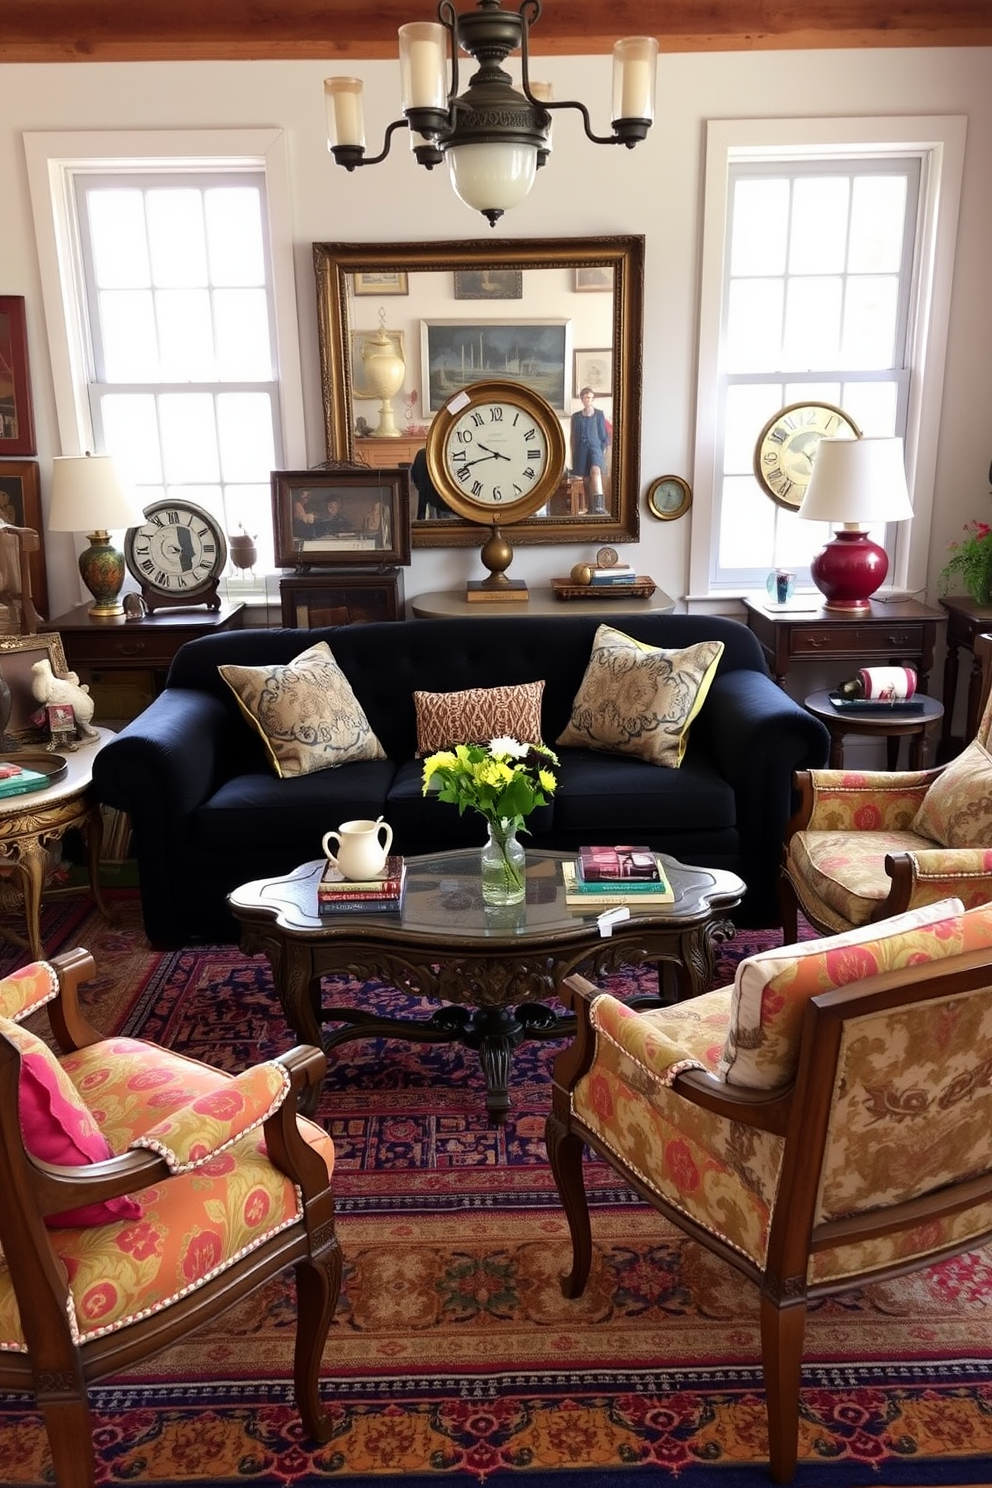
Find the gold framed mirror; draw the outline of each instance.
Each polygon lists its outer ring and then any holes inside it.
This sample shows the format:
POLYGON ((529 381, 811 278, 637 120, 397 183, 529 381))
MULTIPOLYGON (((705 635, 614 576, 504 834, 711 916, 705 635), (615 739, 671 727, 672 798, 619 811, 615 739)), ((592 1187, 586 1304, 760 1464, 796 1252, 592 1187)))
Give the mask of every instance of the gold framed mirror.
MULTIPOLYGON (((542 511, 505 529, 512 544, 635 541, 638 536, 644 238, 639 236, 381 244, 314 243, 322 394, 327 460, 360 460, 378 466, 412 462, 435 412, 469 382, 493 376, 518 380, 542 394, 558 412, 570 451, 573 416, 582 416, 581 380, 592 378, 596 405, 608 422, 611 438, 601 482, 568 474, 542 511)), ((412 547, 477 546, 479 528, 415 492, 412 513, 412 547)))

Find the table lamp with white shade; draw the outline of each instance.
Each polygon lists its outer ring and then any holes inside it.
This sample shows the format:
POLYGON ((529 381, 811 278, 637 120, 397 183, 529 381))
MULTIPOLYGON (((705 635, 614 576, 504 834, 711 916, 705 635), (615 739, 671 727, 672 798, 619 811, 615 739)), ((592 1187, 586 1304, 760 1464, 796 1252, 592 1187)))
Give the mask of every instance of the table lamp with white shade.
POLYGON ((818 442, 812 462, 812 474, 798 514, 801 518, 838 524, 839 529, 814 558, 810 566, 813 582, 825 597, 824 608, 852 615, 870 613, 870 597, 887 578, 888 558, 885 550, 870 537, 866 528, 883 523, 910 519, 913 513, 906 480, 902 439, 897 437, 862 437, 854 439, 823 438, 818 442))
POLYGON ((94 617, 116 617, 124 614, 120 594, 125 575, 125 561, 122 553, 111 544, 109 531, 128 528, 143 521, 143 513, 137 499, 125 487, 111 456, 87 454, 55 457, 48 527, 50 531, 87 533, 90 545, 78 558, 80 576, 95 600, 88 613, 94 617))

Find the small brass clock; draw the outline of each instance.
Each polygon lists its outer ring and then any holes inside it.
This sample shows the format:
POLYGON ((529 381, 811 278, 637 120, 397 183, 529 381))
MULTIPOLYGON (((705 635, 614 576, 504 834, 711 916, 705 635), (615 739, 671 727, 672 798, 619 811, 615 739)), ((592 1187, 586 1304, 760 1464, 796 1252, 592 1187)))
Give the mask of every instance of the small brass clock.
POLYGON ((768 421, 757 438, 753 459, 753 472, 760 486, 775 503, 788 510, 797 511, 801 505, 812 473, 814 454, 820 439, 825 437, 842 438, 861 438, 861 431, 848 414, 835 405, 813 401, 792 403, 783 408, 768 421))
POLYGON ((525 519, 545 505, 559 485, 565 468, 565 436, 557 413, 541 396, 520 383, 495 379, 476 382, 458 393, 435 415, 427 435, 426 456, 430 480, 453 511, 469 521, 492 525, 494 531, 481 554, 491 578, 469 588, 493 591, 514 589, 526 598, 526 586, 506 579, 505 570, 512 558, 512 549, 499 530, 500 524, 525 519))

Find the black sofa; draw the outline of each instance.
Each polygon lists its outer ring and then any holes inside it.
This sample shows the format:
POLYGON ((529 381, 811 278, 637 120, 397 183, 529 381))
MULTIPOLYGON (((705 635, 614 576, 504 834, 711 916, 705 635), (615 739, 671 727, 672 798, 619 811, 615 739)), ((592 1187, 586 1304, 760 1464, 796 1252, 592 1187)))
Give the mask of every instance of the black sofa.
MULTIPOLYGON (((421 794, 421 763, 416 758, 415 690, 439 692, 543 680, 543 740, 553 745, 566 723, 601 619, 580 614, 556 616, 400 621, 317 630, 267 629, 226 632, 188 642, 176 653, 163 693, 94 758, 94 780, 100 801, 131 814, 146 933, 155 946, 236 940, 236 926, 226 907, 226 894, 240 883, 285 871, 321 855, 321 836, 345 819, 384 816, 394 828, 394 851, 409 855, 484 842, 482 819, 421 794), (289 661, 319 639, 330 643, 389 759, 359 762, 293 779, 278 779, 217 668, 225 662, 253 666, 289 661)), ((672 771, 633 758, 582 749, 563 749, 555 800, 531 817, 525 844, 571 851, 586 843, 643 842, 689 863, 732 869, 749 887, 738 918, 745 925, 777 924, 776 887, 785 824, 792 809, 792 772, 822 766, 829 755, 827 730, 772 682, 755 637, 742 623, 713 616, 646 615, 618 620, 618 628, 649 644, 675 649, 715 637, 726 646, 713 685, 691 730, 682 768, 672 771)))

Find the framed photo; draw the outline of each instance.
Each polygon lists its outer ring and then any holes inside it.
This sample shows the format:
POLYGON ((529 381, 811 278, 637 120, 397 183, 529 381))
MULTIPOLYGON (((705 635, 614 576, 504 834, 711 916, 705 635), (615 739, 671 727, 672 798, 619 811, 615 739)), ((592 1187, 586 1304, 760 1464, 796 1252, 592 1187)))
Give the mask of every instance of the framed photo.
POLYGON ((609 349, 601 350, 576 350, 574 354, 574 396, 578 397, 583 387, 590 386, 598 396, 613 396, 613 356, 609 349))
POLYGON ((612 267, 605 265, 593 265, 589 266, 576 267, 574 271, 574 292, 612 292, 614 287, 614 279, 612 267))
POLYGON ((65 674, 68 670, 61 638, 58 633, 41 633, 27 636, 0 635, 0 671, 11 692, 11 709, 6 731, 7 738, 19 744, 26 744, 47 741, 48 733, 44 706, 36 701, 31 690, 32 668, 37 662, 47 660, 55 674, 65 674), (41 710, 43 721, 40 725, 33 723, 33 716, 41 710))
POLYGON ((35 608, 46 617, 48 613, 47 577, 44 550, 44 533, 41 510, 38 465, 32 461, 9 461, 0 459, 0 520, 11 525, 31 528, 39 534, 37 548, 28 552, 28 567, 31 583, 31 595, 35 608))
POLYGON ((275 560, 280 567, 377 567, 410 563, 410 481, 408 467, 368 468, 350 466, 333 470, 278 471, 271 474, 275 560))
MULTIPOLYGON (((353 397, 360 399, 380 399, 378 395, 367 381, 364 359, 364 350, 370 338, 379 336, 381 332, 377 329, 353 330, 351 334, 351 349, 352 387, 353 397)), ((384 334, 389 338, 391 349, 406 363, 403 331, 386 329, 384 334)))
POLYGON ((408 277, 405 271, 364 271, 353 274, 353 287, 355 296, 404 296, 408 294, 408 277))
POLYGON ((36 450, 27 355, 25 300, 19 296, 0 296, 0 456, 33 454, 36 450))
POLYGON ((500 321, 421 320, 422 383, 429 411, 437 411, 456 393, 475 382, 488 379, 500 379, 521 383, 542 396, 557 412, 566 412, 567 372, 571 359, 571 321, 567 319, 500 321))
POLYGON ((523 273, 520 269, 482 269, 458 270, 453 271, 454 285, 454 299, 459 300, 501 300, 522 298, 523 273))

